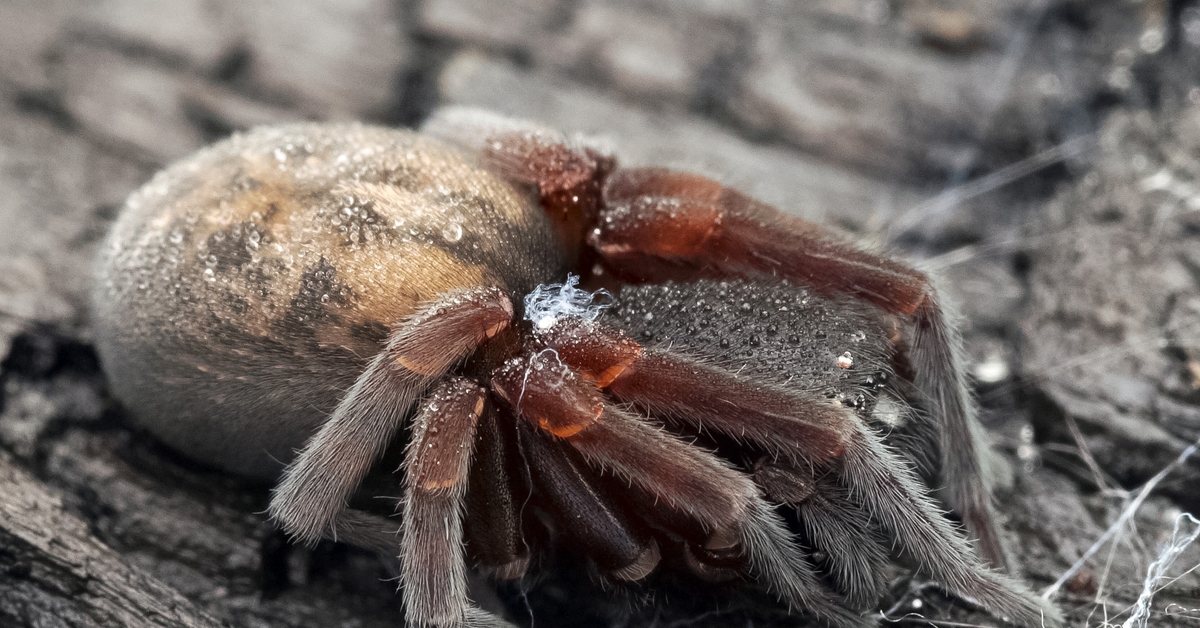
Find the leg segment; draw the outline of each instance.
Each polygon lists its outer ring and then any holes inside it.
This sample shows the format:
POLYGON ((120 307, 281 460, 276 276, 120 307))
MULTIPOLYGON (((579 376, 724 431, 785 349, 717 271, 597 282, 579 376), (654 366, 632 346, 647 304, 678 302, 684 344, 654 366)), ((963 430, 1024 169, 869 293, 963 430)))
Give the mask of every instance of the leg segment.
POLYGON ((750 481, 714 457, 694 455, 694 448, 637 419, 606 405, 599 389, 581 379, 548 351, 513 360, 493 376, 492 388, 511 405, 520 416, 551 435, 564 439, 591 464, 597 463, 650 492, 669 505, 708 525, 711 533, 729 533, 744 517, 747 501, 757 492, 750 481))
POLYGON ((851 502, 847 490, 835 483, 829 475, 817 478, 807 468, 763 461, 755 468, 755 479, 772 500, 791 505, 795 508, 809 540, 814 549, 824 553, 827 571, 850 606, 862 610, 874 608, 886 591, 885 567, 890 561, 868 513, 851 502))
POLYGON ((840 456, 850 435, 854 432, 856 419, 849 410, 833 402, 813 400, 776 386, 748 381, 723 370, 687 357, 642 346, 618 331, 596 323, 574 319, 562 319, 550 328, 538 331, 539 337, 580 374, 610 391, 619 398, 645 407, 652 415, 719 433, 766 448, 773 455, 790 457, 794 461, 814 464, 833 460, 840 456))
POLYGON ((713 540, 731 539, 745 551, 752 574, 790 606, 805 610, 838 627, 865 626, 871 622, 843 608, 825 587, 799 548, 794 543, 781 517, 761 497, 752 481, 711 454, 690 445, 629 414, 607 406, 594 384, 586 381, 546 352, 512 360, 494 375, 492 386, 522 418, 552 435, 563 439, 592 465, 617 475, 706 526, 713 540))
POLYGON ((525 572, 530 562, 530 549, 524 540, 521 512, 530 494, 523 462, 517 449, 516 436, 509 424, 503 424, 494 404, 488 403, 478 422, 467 494, 467 516, 464 522, 465 537, 469 554, 482 570, 497 579, 508 580, 520 578, 525 572))
POLYGON ((462 511, 477 419, 485 406, 485 391, 469 381, 461 378, 447 378, 435 388, 415 418, 410 442, 403 463, 405 487, 400 545, 401 569, 400 579, 407 620, 412 626, 462 626, 469 603, 467 595, 466 569, 462 545, 462 511))
POLYGON ((507 296, 497 288, 481 288, 450 293, 404 320, 389 339, 383 351, 374 357, 326 422, 285 471, 272 496, 269 513, 292 538, 311 545, 324 535, 335 539, 340 531, 339 518, 346 508, 346 502, 391 439, 416 398, 455 363, 471 353, 478 344, 509 324, 513 310, 507 296))
POLYGON ((979 604, 993 613, 1020 625, 1037 626, 1060 626, 1063 618, 1054 607, 1029 591, 1021 584, 980 564, 971 551, 968 542, 957 533, 931 500, 922 493, 915 475, 907 463, 891 452, 877 435, 864 426, 847 448, 840 476, 854 501, 862 505, 918 564, 921 568, 949 591, 979 604))
POLYGON ((590 471, 574 460, 562 446, 525 424, 518 427, 536 485, 553 517, 561 525, 560 532, 602 569, 624 580, 638 580, 649 574, 659 561, 658 547, 652 539, 634 533, 622 512, 610 505, 596 485, 590 471))
POLYGON ((605 208, 590 241, 612 272, 629 282, 735 276, 776 276, 798 281, 826 295, 849 294, 873 304, 890 313, 910 318, 915 326, 910 353, 916 384, 941 422, 942 471, 947 502, 962 515, 971 533, 978 538, 983 555, 997 568, 1006 563, 985 483, 987 450, 964 375, 957 336, 928 277, 907 265, 862 251, 818 225, 796 218, 704 177, 661 169, 631 169, 616 172, 608 178, 604 191, 605 208))

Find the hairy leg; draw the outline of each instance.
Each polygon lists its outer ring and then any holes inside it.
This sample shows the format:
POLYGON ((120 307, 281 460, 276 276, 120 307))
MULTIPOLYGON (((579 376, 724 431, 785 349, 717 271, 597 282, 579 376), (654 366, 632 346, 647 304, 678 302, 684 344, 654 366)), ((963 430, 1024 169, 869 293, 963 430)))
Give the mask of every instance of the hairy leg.
POLYGON ((841 606, 835 596, 825 588, 815 570, 792 539, 783 520, 761 496, 754 482, 716 457, 673 436, 641 419, 606 404, 599 390, 546 351, 512 360, 493 376, 492 387, 524 419, 545 432, 562 439, 582 455, 589 465, 611 472, 658 498, 665 504, 701 522, 708 530, 712 541, 731 539, 730 545, 740 545, 748 559, 751 574, 790 606, 813 614, 837 627, 866 626, 871 622, 841 606))
POLYGON ((791 465, 785 462, 763 460, 755 467, 754 478, 771 500, 793 506, 814 549, 825 554, 826 569, 850 606, 862 610, 874 608, 886 591, 885 567, 890 560, 882 544, 884 540, 872 524, 870 514, 851 501, 848 491, 837 484, 827 472, 816 478, 809 467, 791 465))
POLYGON ((526 571, 530 562, 530 551, 523 534, 522 513, 530 494, 528 472, 517 448, 515 422, 511 417, 500 416, 494 403, 488 403, 478 422, 466 499, 467 504, 464 531, 468 554, 481 570, 496 579, 509 580, 520 578, 526 571))
POLYGON ((400 549, 401 568, 400 579, 407 620, 413 626, 463 626, 470 603, 467 594, 466 568, 462 545, 462 511, 477 419, 485 406, 485 391, 467 379, 447 378, 437 385, 423 403, 414 421, 411 440, 406 450, 403 466, 405 489, 402 510, 400 549))
POLYGON ((916 385, 941 423, 941 467, 946 501, 960 513, 987 560, 999 568, 1007 565, 985 481, 988 473, 986 441, 976 418, 962 363, 960 339, 944 304, 928 276, 905 264, 861 250, 823 227, 785 214, 772 207, 704 177, 662 169, 645 168, 617 171, 606 180, 602 217, 589 239, 611 271, 626 281, 639 282, 737 276, 779 276, 799 282, 827 295, 849 294, 875 305, 885 311, 909 319, 914 326, 909 351, 916 385))
POLYGON ((987 568, 976 559, 967 541, 956 532, 931 499, 924 495, 915 474, 908 464, 888 449, 879 436, 864 425, 847 448, 839 477, 849 491, 852 500, 862 505, 916 562, 922 571, 926 572, 952 593, 974 601, 994 614, 1024 626, 1059 626, 1062 622, 1061 614, 1049 603, 1036 596, 1022 584, 997 571, 987 568))
POLYGON ((287 468, 273 494, 268 513, 294 539, 310 545, 325 535, 336 539, 340 529, 339 518, 346 508, 346 501, 391 440, 411 405, 430 383, 441 377, 452 365, 469 354, 483 341, 508 325, 512 316, 512 306, 505 293, 493 287, 451 292, 402 321, 381 352, 374 357, 330 417, 287 468))
POLYGON ((638 580, 649 574, 659 561, 658 547, 653 539, 632 529, 625 513, 605 498, 591 470, 573 458, 561 443, 525 424, 518 426, 531 470, 545 506, 557 525, 560 533, 605 571, 622 580, 638 580))
POLYGON ((646 409, 654 416, 727 435, 744 442, 752 442, 775 455, 789 457, 793 462, 813 464, 830 461, 840 456, 857 420, 850 411, 834 402, 811 400, 787 389, 738 377, 725 370, 688 357, 640 345, 619 331, 599 323, 564 318, 549 328, 537 331, 538 337, 555 350, 562 360, 602 388, 606 388, 621 400, 633 402, 646 409))

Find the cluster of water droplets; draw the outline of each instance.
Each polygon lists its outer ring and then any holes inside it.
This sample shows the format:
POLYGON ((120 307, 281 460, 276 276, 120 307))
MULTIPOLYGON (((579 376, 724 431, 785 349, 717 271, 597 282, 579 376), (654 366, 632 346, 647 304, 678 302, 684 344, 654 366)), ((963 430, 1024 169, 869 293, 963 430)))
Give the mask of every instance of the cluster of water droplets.
POLYGON ((626 287, 612 315, 617 324, 640 341, 696 355, 745 376, 795 384, 822 394, 854 409, 866 408, 888 383, 888 364, 882 332, 868 307, 855 307, 853 302, 824 299, 803 288, 782 282, 773 286, 734 281, 626 287))

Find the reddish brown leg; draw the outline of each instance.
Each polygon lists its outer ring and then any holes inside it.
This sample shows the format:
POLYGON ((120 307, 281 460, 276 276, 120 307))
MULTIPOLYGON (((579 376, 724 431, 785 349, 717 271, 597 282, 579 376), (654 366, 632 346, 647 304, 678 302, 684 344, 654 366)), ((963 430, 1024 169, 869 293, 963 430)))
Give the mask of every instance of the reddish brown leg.
MULTIPOLYGON (((769 449, 790 448, 778 451, 787 459, 806 464, 815 464, 809 457, 809 445, 801 440, 789 444, 770 435, 764 438, 756 422, 765 420, 782 430, 789 422, 827 411, 827 401, 789 392, 790 414, 762 415, 736 410, 740 406, 761 407, 759 389, 745 387, 734 374, 663 351, 645 348, 598 324, 571 320, 558 323, 538 333, 568 365, 574 366, 621 398, 663 412, 672 420, 750 440, 769 449), (717 406, 727 418, 709 421, 711 411, 703 406, 713 402, 706 387, 718 392, 723 404, 717 406), (662 390, 676 391, 679 397, 666 401, 661 398, 662 390)), ((854 502, 879 519, 892 538, 925 570, 951 591, 967 599, 974 600, 998 615, 1027 624, 1056 621, 1055 613, 1018 583, 988 569, 972 556, 971 548, 925 495, 909 465, 884 446, 878 436, 844 409, 843 439, 834 455, 818 449, 824 468, 837 472, 854 502)), ((822 526, 817 536, 837 535, 833 545, 852 539, 838 529, 852 519, 844 518, 831 526, 822 526)), ((534 407, 532 416, 570 416, 563 406, 534 407)), ((600 406, 591 422, 580 428, 580 435, 606 422, 600 406)), ((576 416, 587 419, 583 411, 593 406, 586 402, 577 404, 576 416)), ((547 391, 547 403, 558 403, 551 392, 547 391)), ((836 509, 823 513, 837 520, 836 509)), ((778 481, 767 488, 780 492, 778 481)), ((802 495, 786 501, 802 501, 808 497, 802 495)), ((577 436, 570 434, 567 439, 574 444, 577 436)), ((606 437, 605 442, 616 442, 618 438, 606 437)))
POLYGON ((511 360, 493 376, 492 386, 524 420, 550 434, 565 440, 593 466, 616 474, 705 525, 711 531, 713 540, 730 539, 727 545, 740 545, 749 561, 751 573, 776 593, 786 604, 807 610, 836 626, 863 626, 871 623, 842 607, 825 587, 796 545, 779 515, 762 499, 752 481, 716 457, 686 443, 629 414, 605 404, 598 388, 561 363, 551 350, 511 360))
POLYGON ((413 423, 412 434, 403 463, 405 491, 404 495, 400 547, 401 570, 400 579, 407 620, 412 626, 461 626, 470 603, 467 596, 466 568, 462 546, 462 511, 477 419, 484 409, 485 391, 465 378, 445 378, 424 402, 413 423))
POLYGON ((639 282, 735 276, 772 276, 798 281, 826 295, 845 294, 855 296, 893 314, 909 317, 915 326, 909 353, 917 387, 927 398, 942 424, 940 445, 945 499, 963 518, 987 560, 999 568, 1006 564, 985 482, 987 461, 983 435, 975 417, 959 353, 961 344, 928 277, 906 265, 858 249, 822 227, 796 218, 704 177, 661 169, 630 169, 616 172, 608 178, 604 191, 605 208, 590 241, 613 272, 627 281, 639 282))
POLYGON ((831 401, 811 399, 777 386, 748 381, 723 370, 686 357, 642 346, 618 331, 597 323, 574 319, 562 319, 551 327, 537 332, 539 337, 557 352, 562 360, 599 386, 608 389, 620 399, 637 403, 655 415, 694 427, 706 429, 763 447, 773 454, 786 457, 797 463, 816 464, 832 461, 840 456, 857 420, 851 411, 831 401))
POLYGON ((450 293, 401 322, 383 350, 374 357, 327 421, 285 471, 272 496, 269 513, 288 534, 302 543, 313 544, 324 535, 337 539, 339 518, 346 508, 346 502, 388 443, 416 398, 455 363, 468 355, 483 341, 509 324, 513 310, 507 296, 497 288, 481 288, 450 293))
POLYGON ((422 131, 479 153, 484 167, 515 184, 533 186, 537 189, 542 207, 553 222, 568 255, 568 262, 574 267, 588 270, 594 262, 593 253, 583 246, 585 231, 594 224, 600 205, 601 187, 605 178, 616 166, 612 157, 568 139, 559 132, 525 121, 508 118, 486 111, 458 107, 442 108, 424 124, 422 131))
POLYGON ((511 405, 517 414, 549 434, 565 439, 591 463, 603 460, 604 466, 651 492, 671 506, 710 526, 710 532, 729 533, 744 516, 747 500, 757 492, 752 483, 716 458, 695 456, 695 450, 688 445, 606 404, 599 390, 578 377, 551 353, 546 351, 509 362, 493 375, 492 388, 511 405))

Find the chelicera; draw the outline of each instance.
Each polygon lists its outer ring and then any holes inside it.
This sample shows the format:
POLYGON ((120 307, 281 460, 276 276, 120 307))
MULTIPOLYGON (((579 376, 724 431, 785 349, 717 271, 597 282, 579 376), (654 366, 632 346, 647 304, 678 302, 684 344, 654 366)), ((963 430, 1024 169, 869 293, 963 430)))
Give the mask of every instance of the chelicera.
POLYGON ((614 158, 548 129, 475 111, 452 108, 436 114, 420 133, 355 125, 307 124, 261 129, 223 141, 165 170, 132 196, 102 250, 94 299, 97 342, 115 392, 154 434, 189 455, 233 472, 278 480, 269 510, 274 520, 299 543, 331 538, 399 555, 404 606, 410 626, 503 625, 468 600, 466 576, 469 565, 502 579, 522 577, 542 543, 556 539, 586 556, 603 577, 636 582, 657 568, 686 570, 705 580, 745 576, 789 606, 834 626, 863 626, 884 591, 883 566, 901 559, 949 590, 1018 625, 1055 625, 1058 614, 1002 572, 1004 556, 985 483, 985 450, 962 368, 958 338, 927 276, 894 259, 868 253, 812 225, 703 177, 658 168, 618 169, 614 158), (388 449, 403 448, 399 521, 347 506, 369 469, 388 449), (965 525, 965 534, 931 496, 931 485, 965 525))

